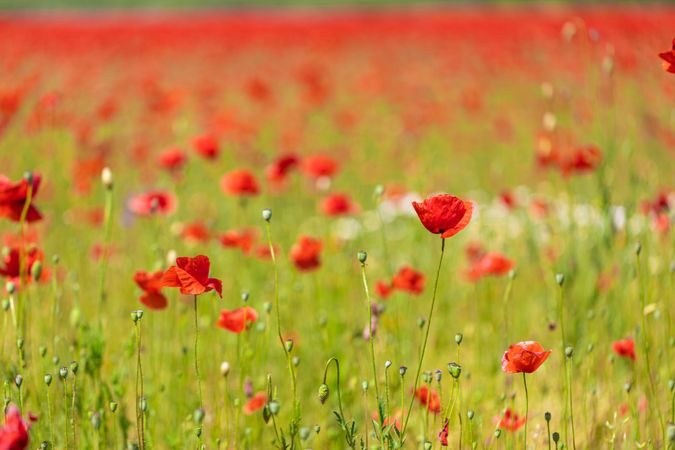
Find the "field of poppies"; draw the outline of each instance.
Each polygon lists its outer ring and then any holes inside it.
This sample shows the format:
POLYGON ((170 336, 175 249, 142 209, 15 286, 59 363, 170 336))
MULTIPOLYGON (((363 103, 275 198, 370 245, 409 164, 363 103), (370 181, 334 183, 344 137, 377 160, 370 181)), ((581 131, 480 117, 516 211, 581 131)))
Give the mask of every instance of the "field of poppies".
POLYGON ((666 6, 558 8, 392 8, 381 10, 294 10, 0 14, 0 368, 5 419, 0 426, 0 450, 35 449, 536 449, 675 449, 675 161, 675 8, 666 6))

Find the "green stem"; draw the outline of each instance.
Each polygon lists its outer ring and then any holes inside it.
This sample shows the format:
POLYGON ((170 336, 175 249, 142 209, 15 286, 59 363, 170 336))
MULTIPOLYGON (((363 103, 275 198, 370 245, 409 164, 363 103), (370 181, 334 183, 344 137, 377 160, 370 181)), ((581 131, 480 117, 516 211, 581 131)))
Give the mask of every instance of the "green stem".
POLYGON ((564 441, 567 442, 568 438, 567 439, 569 412, 569 397, 570 387, 567 378, 568 368, 567 359, 565 351, 566 347, 566 337, 564 323, 564 282, 559 282, 559 315, 561 334, 561 354, 563 358, 563 367, 565 376, 564 391, 564 399, 563 428, 563 433, 564 441))
POLYGON ((344 420, 344 414, 342 402, 340 383, 340 368, 338 359, 335 357, 331 357, 327 362, 325 366, 323 379, 323 383, 326 384, 328 370, 331 362, 334 362, 336 367, 336 389, 338 397, 338 405, 340 414, 344 420))
MULTIPOLYGON (((99 289, 99 306, 102 312, 102 306, 105 300, 105 285, 108 262, 110 237, 111 237, 112 207, 112 187, 106 187, 105 192, 104 226, 104 235, 103 250, 101 258, 101 269, 99 289)), ((103 314, 99 314, 99 320, 102 320, 103 314)))
POLYGON ((198 318, 198 307, 197 294, 194 297, 194 323, 195 329, 194 352, 194 363, 195 371, 197 379, 199 396, 199 401, 200 409, 203 409, 203 402, 201 381, 201 377, 199 369, 198 356, 199 331, 198 318))
MULTIPOLYGON (((570 422, 572 434, 572 446, 573 450, 576 450, 575 429, 574 421, 573 402, 573 398, 571 390, 572 382, 572 374, 573 364, 568 365, 567 379, 568 393, 568 399, 570 422)), ((564 357, 567 358, 567 356, 564 357)))
POLYGON ((524 449, 527 450, 527 431, 529 419, 528 415, 529 411, 529 398, 527 384, 526 379, 526 375, 523 371, 522 376, 523 374, 523 381, 525 393, 526 406, 525 411, 524 437, 524 449))
POLYGON ((141 355, 141 337, 140 320, 135 323, 136 332, 137 350, 137 366, 136 389, 136 423, 139 442, 140 450, 145 450, 144 425, 143 421, 144 417, 142 410, 141 412, 140 404, 144 396, 143 377, 141 355))
POLYGON ((48 385, 47 388, 47 402, 48 414, 49 422, 50 436, 51 446, 54 447, 55 445, 54 439, 53 420, 51 404, 51 401, 49 392, 50 390, 48 385))
POLYGON ((361 263, 362 280, 366 296, 368 313, 368 318, 369 340, 370 345, 371 361, 373 373, 375 390, 377 402, 379 403, 380 399, 376 364, 375 360, 374 339, 372 325, 372 305, 368 287, 365 269, 365 263, 361 263))
MULTIPOLYGON (((427 319, 427 326, 419 360, 414 383, 413 392, 416 392, 423 362, 427 343, 431 326, 433 311, 436 299, 437 290, 444 253, 445 245, 445 239, 441 238, 441 249, 439 261, 435 279, 431 303, 427 319)), ((401 434, 403 439, 409 421, 410 415, 415 397, 413 394, 409 406, 403 426, 401 434)))

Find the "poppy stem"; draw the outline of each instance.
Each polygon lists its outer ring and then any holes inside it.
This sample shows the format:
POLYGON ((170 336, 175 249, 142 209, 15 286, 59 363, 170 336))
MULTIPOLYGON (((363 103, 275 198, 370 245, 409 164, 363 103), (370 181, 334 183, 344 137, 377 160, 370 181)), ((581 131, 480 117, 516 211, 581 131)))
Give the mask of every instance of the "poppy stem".
MULTIPOLYGON (((112 186, 106 186, 105 191, 104 223, 104 238, 101 259, 101 269, 99 289, 99 308, 102 309, 102 305, 105 300, 105 284, 109 253, 109 246, 111 235, 112 209, 113 205, 113 197, 112 186)), ((99 320, 102 321, 103 314, 100 311, 99 316, 99 320)))
POLYGON ((662 414, 658 404, 654 380, 652 374, 649 353, 650 347, 646 316, 645 317, 646 301, 646 290, 642 273, 640 261, 641 245, 636 252, 636 268, 639 287, 639 291, 641 306, 640 314, 642 327, 642 340, 643 351, 645 355, 645 362, 651 397, 650 404, 654 406, 650 410, 656 410, 663 439, 663 443, 668 442, 668 438, 666 431, 662 414))
POLYGON ((50 391, 50 387, 48 384, 46 393, 47 401, 47 405, 49 421, 50 438, 50 442, 52 447, 55 446, 54 438, 53 423, 52 409, 51 404, 50 391))
POLYGON ((194 297, 194 323, 195 329, 194 352, 194 358, 195 370, 197 379, 199 396, 199 401, 200 409, 203 409, 203 402, 201 381, 201 377, 199 369, 198 356, 199 329, 198 322, 198 307, 197 294, 194 297))
MULTIPOLYGON (((426 330, 416 373, 413 390, 414 394, 416 392, 423 362, 430 329, 434 306, 435 305, 437 290, 444 253, 445 245, 445 239, 441 238, 441 250, 434 285, 431 303, 426 323, 426 330)), ((409 406, 403 426, 401 434, 403 440, 408 423, 415 396, 413 395, 409 404, 409 406)))
POLYGON ((526 403, 525 412, 524 437, 524 450, 527 450, 527 432, 529 417, 528 418, 529 406, 529 398, 525 372, 522 373, 523 377, 523 381, 525 393, 525 399, 526 403))
POLYGON ((559 287, 559 312, 558 310, 560 324, 561 336, 561 354, 563 358, 563 367, 565 376, 564 385, 564 402, 563 425, 563 435, 565 442, 567 442, 568 436, 569 406, 570 387, 567 375, 568 371, 568 366, 566 354, 566 338, 564 322, 564 278, 561 274, 556 275, 557 280, 562 280, 557 283, 559 287))
POLYGON ((140 404, 144 395, 143 390, 143 377, 141 357, 141 339, 140 320, 135 321, 136 340, 137 348, 137 361, 136 384, 136 424, 140 450, 144 450, 145 446, 144 431, 144 426, 143 422, 144 416, 141 410, 140 404))
POLYGON ((340 414, 344 420, 345 418, 342 403, 341 391, 340 384, 340 368, 338 359, 335 357, 331 357, 327 362, 325 367, 323 379, 323 383, 326 384, 328 370, 331 362, 334 362, 336 367, 336 374, 337 378, 336 383, 336 388, 338 399, 338 405, 340 414))
POLYGON ((380 401, 377 372, 375 359, 374 340, 372 324, 372 305, 367 282, 365 267, 365 261, 361 265, 362 279, 367 301, 368 318, 369 341, 370 345, 371 361, 373 373, 375 390, 377 402, 379 403, 380 401))
MULTIPOLYGON (((25 302, 23 299, 23 290, 27 291, 28 277, 28 257, 25 227, 28 212, 32 201, 33 189, 33 181, 28 183, 26 198, 21 212, 20 219, 21 244, 19 248, 19 276, 20 284, 17 296, 18 306, 18 321, 19 327, 17 328, 18 338, 23 338, 25 331, 25 302)), ((23 367, 23 363, 21 360, 19 370, 22 371, 23 367)))

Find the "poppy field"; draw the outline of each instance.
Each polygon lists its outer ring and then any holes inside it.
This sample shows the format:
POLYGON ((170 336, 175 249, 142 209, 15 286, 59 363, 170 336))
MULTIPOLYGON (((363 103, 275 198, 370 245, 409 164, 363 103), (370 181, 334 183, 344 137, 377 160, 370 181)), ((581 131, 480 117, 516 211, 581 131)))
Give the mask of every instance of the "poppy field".
POLYGON ((401 7, 367 10, 329 9, 29 13, 0 14, 0 368, 4 418, 0 425, 0 450, 35 449, 596 449, 675 449, 675 52, 675 7, 604 6, 600 7, 401 7))

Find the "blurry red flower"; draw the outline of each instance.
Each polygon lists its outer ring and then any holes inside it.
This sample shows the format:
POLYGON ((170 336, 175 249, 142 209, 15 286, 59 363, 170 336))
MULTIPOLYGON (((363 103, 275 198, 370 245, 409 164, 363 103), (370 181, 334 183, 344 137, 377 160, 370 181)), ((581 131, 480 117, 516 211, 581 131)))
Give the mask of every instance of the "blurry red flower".
POLYGON ((219 154, 219 150, 218 143, 216 139, 213 135, 205 134, 195 137, 192 142, 194 150, 198 154, 202 157, 206 159, 212 160, 217 158, 219 154))
POLYGON ((214 290, 222 297, 222 284, 220 280, 215 278, 209 278, 210 262, 208 257, 203 255, 199 255, 193 258, 187 257, 180 257, 176 259, 176 265, 169 268, 164 274, 161 281, 162 287, 175 287, 180 288, 180 293, 188 295, 199 295, 214 290))
POLYGON ((675 73, 675 37, 672 43, 672 48, 664 52, 659 53, 659 57, 664 61, 663 66, 666 71, 671 73, 675 73))
POLYGON ((596 146, 590 145, 576 148, 568 157, 560 162, 560 168, 562 172, 566 176, 574 172, 583 173, 595 170, 600 164, 602 160, 602 152, 596 146))
MULTIPOLYGON (((0 173, 0 216, 16 222, 20 221, 21 216, 28 194, 29 185, 28 181, 24 178, 17 182, 13 183, 5 176, 0 173)), ((32 222, 40 220, 43 217, 33 203, 39 189, 42 177, 38 174, 34 174, 32 187, 31 202, 28 208, 26 218, 26 222, 32 222)))
POLYGON ((473 263, 467 274, 470 280, 476 281, 485 276, 501 276, 506 274, 515 267, 515 263, 498 252, 488 252, 473 263))
POLYGON ((501 203, 509 209, 513 209, 517 207, 517 202, 512 192, 507 190, 505 190, 500 193, 500 199, 501 203))
POLYGON ((422 203, 415 202, 411 202, 420 220, 426 229, 432 233, 437 234, 441 234, 441 238, 447 238, 456 234, 466 227, 471 219, 473 208, 473 204, 448 194, 440 194, 426 198, 422 203))
POLYGON ((228 330, 234 333, 241 333, 247 328, 248 324, 255 323, 258 319, 258 314, 254 309, 248 306, 243 307, 232 310, 222 310, 217 324, 218 327, 228 330))
POLYGON ((447 418, 444 423, 444 425, 438 436, 440 442, 442 446, 447 447, 448 445, 449 424, 449 420, 447 418))
POLYGON ((498 426, 501 429, 509 431, 514 432, 521 428, 525 423, 527 419, 526 417, 521 417, 509 408, 507 408, 502 416, 499 421, 498 426))
POLYGON ((509 373, 533 373, 544 363, 551 353, 551 351, 545 351, 540 343, 533 341, 524 341, 509 346, 509 348, 504 354, 502 360, 502 371, 509 373))
POLYGON ((292 154, 287 154, 279 157, 266 168, 266 176, 268 180, 273 183, 279 184, 283 183, 291 170, 296 167, 299 163, 298 157, 292 154))
POLYGON ((163 275, 163 271, 159 271, 152 273, 148 273, 143 271, 135 272, 134 279, 135 283, 145 292, 139 297, 140 302, 149 308, 159 310, 166 308, 167 304, 167 298, 160 292, 163 286, 162 281, 163 275))
POLYGON ((290 253, 290 257, 298 270, 303 271, 310 271, 318 268, 321 264, 320 255, 322 248, 322 242, 318 239, 307 236, 300 236, 295 244, 291 248, 290 253))
POLYGON ((634 361, 636 360, 635 347, 634 338, 625 338, 627 339, 618 340, 614 342, 612 348, 615 353, 620 356, 629 358, 634 361))
POLYGON ((272 91, 268 84, 260 78, 256 77, 252 77, 246 84, 245 88, 247 93, 252 100, 262 103, 268 102, 272 100, 272 91))
POLYGON ((250 415, 259 410, 263 408, 267 402, 267 395, 263 392, 258 392, 243 405, 243 410, 246 415, 250 415))
MULTIPOLYGON (((3 264, 0 268, 0 275, 15 283, 18 287, 23 276, 28 284, 33 281, 32 277, 32 269, 36 262, 44 263, 44 253, 36 247, 32 247, 27 250, 25 255, 21 255, 20 247, 13 247, 8 250, 0 260, 3 264), (26 258, 25 267, 23 267, 23 275, 20 271, 20 257, 26 258)), ((45 268, 43 270, 39 281, 45 281, 49 278, 45 268)))
POLYGON ((314 179, 325 177, 332 178, 337 172, 339 167, 337 161, 328 156, 322 155, 313 155, 305 158, 302 162, 303 171, 309 176, 314 179))
POLYGON ((152 191, 142 194, 136 195, 130 198, 127 204, 130 211, 137 215, 144 216, 148 216, 156 213, 166 215, 173 213, 176 208, 176 197, 171 193, 163 191, 152 191))
POLYGON ((159 156, 158 162, 161 167, 172 172, 180 170, 183 167, 187 160, 187 156, 184 151, 178 148, 171 148, 162 152, 159 156))
POLYGON ((257 230, 254 228, 246 228, 239 230, 229 230, 222 234, 219 239, 222 246, 226 248, 238 248, 245 254, 249 254, 257 238, 257 230))
POLYGON ((253 196, 259 194, 259 188, 258 183, 254 175, 249 171, 245 169, 238 169, 225 174, 221 179, 221 189, 227 194, 235 196, 253 196))
POLYGON ((415 393, 415 396, 422 405, 427 407, 429 411, 435 414, 441 411, 440 397, 437 391, 433 389, 429 389, 428 387, 423 385, 424 386, 419 387, 415 393))
POLYGON ((198 221, 184 225, 180 233, 181 236, 185 241, 195 243, 204 243, 208 241, 211 237, 209 229, 202 222, 198 221))
POLYGON ((25 422, 16 406, 10 404, 5 415, 5 422, 4 426, 0 427, 0 450, 23 450, 28 448, 29 442, 29 435, 28 433, 29 425, 25 422))
POLYGON ((425 275, 409 266, 403 266, 393 278, 391 286, 396 289, 415 294, 419 294, 423 292, 425 284, 425 275))
POLYGON ((390 284, 383 280, 381 280, 376 282, 375 287, 376 295, 383 299, 388 298, 391 294, 393 291, 394 287, 390 284))
POLYGON ((359 208, 351 199, 348 194, 336 193, 328 196, 323 199, 320 205, 320 209, 322 213, 328 216, 337 216, 349 214, 357 212, 359 208))

